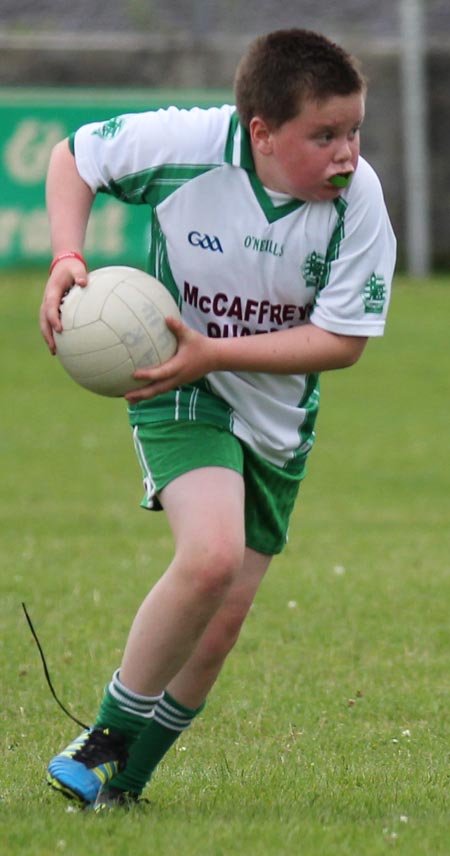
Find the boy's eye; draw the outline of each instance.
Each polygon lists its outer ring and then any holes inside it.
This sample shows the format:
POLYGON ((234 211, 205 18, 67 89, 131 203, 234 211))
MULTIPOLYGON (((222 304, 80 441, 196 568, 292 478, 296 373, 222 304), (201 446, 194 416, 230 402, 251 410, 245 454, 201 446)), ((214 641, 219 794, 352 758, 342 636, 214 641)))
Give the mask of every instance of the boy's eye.
MULTIPOLYGON (((335 138, 336 134, 333 130, 327 130, 318 133, 316 139, 320 142, 328 143, 332 142, 335 138)), ((354 127, 348 132, 348 137, 351 141, 359 133, 360 129, 360 125, 359 124, 354 127)))
POLYGON ((324 132, 318 135, 317 139, 320 141, 327 142, 331 142, 334 136, 332 132, 330 131, 328 132, 324 132))

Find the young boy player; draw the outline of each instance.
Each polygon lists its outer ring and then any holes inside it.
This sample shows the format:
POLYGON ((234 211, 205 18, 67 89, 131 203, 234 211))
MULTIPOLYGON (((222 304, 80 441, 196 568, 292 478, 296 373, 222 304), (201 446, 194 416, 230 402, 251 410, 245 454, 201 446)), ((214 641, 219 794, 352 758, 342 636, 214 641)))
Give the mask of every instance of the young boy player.
POLYGON ((146 509, 164 508, 174 537, 175 551, 169 567, 148 594, 134 618, 119 667, 108 684, 95 723, 49 763, 48 780, 53 787, 82 803, 100 807, 136 801, 160 759, 201 710, 240 629, 273 556, 283 550, 291 513, 313 441, 321 372, 351 366, 360 358, 369 337, 383 335, 395 258, 395 242, 377 175, 359 153, 367 84, 351 56, 324 36, 295 28, 258 37, 236 69, 235 106, 185 111, 172 107, 87 125, 54 148, 48 174, 48 206, 54 257, 41 311, 41 329, 52 353, 55 349, 53 331, 60 330, 59 308, 64 292, 75 283, 88 283, 82 245, 92 203, 98 191, 149 208, 150 232, 148 271, 163 282, 179 303, 183 321, 166 321, 179 340, 177 354, 161 367, 135 373, 149 384, 126 395, 137 454, 143 471, 146 509))

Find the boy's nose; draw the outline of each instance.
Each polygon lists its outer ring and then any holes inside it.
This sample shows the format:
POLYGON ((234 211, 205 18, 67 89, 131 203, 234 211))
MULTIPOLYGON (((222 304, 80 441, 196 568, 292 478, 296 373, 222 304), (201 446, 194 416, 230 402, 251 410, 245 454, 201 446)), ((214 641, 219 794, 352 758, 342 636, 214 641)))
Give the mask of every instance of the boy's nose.
POLYGON ((341 144, 338 147, 335 154, 334 160, 339 163, 345 166, 351 167, 352 163, 352 148, 350 142, 347 140, 343 140, 341 144))

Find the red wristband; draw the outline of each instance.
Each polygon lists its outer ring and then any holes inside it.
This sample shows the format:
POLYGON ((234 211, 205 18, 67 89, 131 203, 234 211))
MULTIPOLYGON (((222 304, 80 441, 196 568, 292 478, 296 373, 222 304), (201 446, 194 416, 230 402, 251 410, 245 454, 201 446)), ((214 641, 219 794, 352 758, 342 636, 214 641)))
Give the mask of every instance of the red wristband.
POLYGON ((50 266, 49 273, 51 274, 55 266, 62 260, 68 258, 73 258, 77 259, 82 262, 87 270, 87 264, 85 260, 82 255, 77 252, 73 251, 67 251, 59 254, 54 257, 50 266))

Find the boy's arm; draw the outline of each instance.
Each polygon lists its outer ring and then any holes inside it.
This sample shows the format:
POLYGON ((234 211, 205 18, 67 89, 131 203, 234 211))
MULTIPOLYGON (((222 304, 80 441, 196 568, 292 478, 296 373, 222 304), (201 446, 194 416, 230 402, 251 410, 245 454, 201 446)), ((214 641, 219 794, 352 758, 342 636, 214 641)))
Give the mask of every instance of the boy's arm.
POLYGON ((367 337, 334 334, 311 323, 307 323, 301 326, 260 336, 216 340, 217 346, 216 356, 219 369, 229 370, 256 371, 285 374, 304 374, 342 368, 352 365, 359 359, 367 341, 367 337))
MULTIPOLYGON (((52 250, 54 258, 61 254, 73 252, 82 255, 85 234, 94 197, 93 193, 78 173, 67 139, 54 146, 48 170, 46 191, 52 250)), ((79 258, 67 257, 60 260, 55 266, 49 278, 44 294, 40 314, 40 324, 42 333, 51 351, 55 352, 53 330, 61 331, 59 311, 61 300, 65 292, 75 284, 82 286, 87 285, 87 274, 85 266, 79 258)))
POLYGON ((149 385, 125 395, 128 401, 135 402, 153 397, 181 385, 192 382, 212 371, 264 372, 278 374, 305 374, 347 367, 355 363, 361 355, 367 342, 367 337, 340 335, 329 332, 311 323, 291 329, 260 335, 221 339, 209 338, 187 327, 181 322, 174 319, 167 319, 168 325, 178 338, 178 350, 174 357, 158 368, 138 370, 135 377, 149 380, 149 385))

